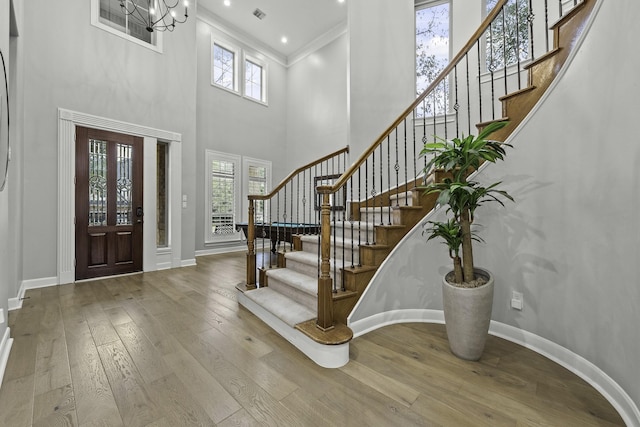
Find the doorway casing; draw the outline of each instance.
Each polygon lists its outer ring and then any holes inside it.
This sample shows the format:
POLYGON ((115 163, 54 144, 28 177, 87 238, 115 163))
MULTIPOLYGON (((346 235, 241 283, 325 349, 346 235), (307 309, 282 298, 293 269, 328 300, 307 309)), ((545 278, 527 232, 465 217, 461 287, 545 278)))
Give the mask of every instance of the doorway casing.
POLYGON ((181 267, 181 134, 59 108, 58 113, 58 231, 57 280, 58 284, 73 283, 75 278, 75 227, 74 223, 75 211, 75 134, 76 126, 80 126, 111 131, 143 137, 144 141, 144 193, 145 218, 143 232, 143 271, 152 271, 162 268, 176 268, 181 267), (168 247, 159 249, 156 245, 156 187, 157 167, 155 156, 158 140, 169 144, 168 221, 168 247))

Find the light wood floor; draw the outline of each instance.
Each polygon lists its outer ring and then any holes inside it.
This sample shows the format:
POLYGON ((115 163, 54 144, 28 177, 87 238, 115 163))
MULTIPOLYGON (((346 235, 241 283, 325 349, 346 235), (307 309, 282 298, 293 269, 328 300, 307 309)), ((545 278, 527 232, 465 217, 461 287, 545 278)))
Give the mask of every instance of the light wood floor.
POLYGON ((21 309, 10 313, 10 325, 14 342, 0 394, 0 426, 197 426, 201 425, 346 426, 592 426, 624 425, 616 412, 592 387, 556 364, 528 350, 495 337, 489 339, 485 355, 479 363, 460 361, 449 353, 442 325, 408 324, 385 327, 351 341, 351 360, 343 369, 321 369, 236 302, 234 286, 244 279, 244 253, 198 258, 198 266, 29 291, 21 309))

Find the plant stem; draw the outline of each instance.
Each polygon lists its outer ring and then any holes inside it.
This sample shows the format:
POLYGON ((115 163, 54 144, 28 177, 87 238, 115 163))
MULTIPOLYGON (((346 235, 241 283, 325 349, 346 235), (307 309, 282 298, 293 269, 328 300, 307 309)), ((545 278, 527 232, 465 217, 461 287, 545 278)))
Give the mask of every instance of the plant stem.
POLYGON ((455 283, 459 284, 463 282, 463 277, 462 262, 460 257, 459 256, 455 256, 454 258, 453 256, 454 272, 454 277, 455 283))
POLYGON ((469 210, 468 208, 464 208, 460 214, 460 223, 462 238, 462 248, 463 270, 463 277, 465 282, 470 282, 474 280, 474 267, 472 247, 472 243, 471 224, 469 210))

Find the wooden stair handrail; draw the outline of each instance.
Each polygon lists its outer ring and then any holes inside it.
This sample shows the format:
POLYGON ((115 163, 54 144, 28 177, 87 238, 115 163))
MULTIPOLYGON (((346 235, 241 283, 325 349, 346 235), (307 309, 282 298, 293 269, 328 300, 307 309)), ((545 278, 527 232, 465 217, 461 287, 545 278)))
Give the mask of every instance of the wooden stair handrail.
POLYGON ((325 161, 344 153, 349 153, 349 145, 343 148, 331 153, 324 156, 314 161, 307 164, 296 169, 292 172, 279 183, 270 193, 266 194, 260 194, 248 195, 249 200, 268 200, 275 196, 287 183, 293 179, 293 177, 304 171, 313 167, 325 161))
POLYGON ((424 99, 428 95, 446 78, 469 52, 487 30, 509 0, 499 0, 494 7, 468 41, 458 53, 438 75, 434 80, 416 99, 410 106, 403 111, 400 115, 357 160, 337 180, 333 185, 331 191, 333 193, 337 192, 355 173, 365 162, 368 158, 384 141, 413 111, 424 99))

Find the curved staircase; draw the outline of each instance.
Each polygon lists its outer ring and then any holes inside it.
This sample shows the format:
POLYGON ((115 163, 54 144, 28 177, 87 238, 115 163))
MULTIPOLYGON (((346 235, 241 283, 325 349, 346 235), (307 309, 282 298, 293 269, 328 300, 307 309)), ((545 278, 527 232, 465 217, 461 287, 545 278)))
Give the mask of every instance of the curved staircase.
MULTIPOLYGON (((532 49, 531 59, 518 64, 516 74, 523 73, 527 85, 509 90, 507 82, 509 78, 504 70, 505 94, 494 93, 494 71, 490 71, 491 95, 489 108, 480 103, 478 108, 469 103, 464 111, 460 106, 464 97, 471 98, 474 84, 467 73, 467 86, 464 90, 458 75, 466 68, 468 73, 470 57, 476 50, 480 59, 480 45, 493 20, 498 19, 504 7, 510 0, 500 0, 468 42, 434 81, 370 147, 346 170, 330 175, 337 178, 331 183, 314 187, 307 197, 303 189, 302 202, 303 212, 308 200, 322 198, 313 214, 315 222, 321 226, 321 234, 298 234, 278 252, 276 265, 258 267, 261 284, 256 282, 256 236, 250 232, 247 260, 247 283, 238 286, 240 303, 254 313, 320 365, 326 367, 339 367, 349 362, 348 345, 353 333, 346 325, 348 316, 375 273, 400 240, 434 208, 436 195, 424 196, 416 187, 426 181, 417 165, 419 150, 431 134, 454 133, 446 121, 455 121, 456 136, 463 129, 481 128, 492 121, 509 121, 509 125, 491 136, 504 142, 531 111, 561 70, 578 41, 597 0, 560 1, 560 17, 554 24, 544 23, 552 35, 553 44, 536 58, 532 49), (417 117, 416 112, 443 86, 452 94, 455 81, 455 104, 444 109, 438 118, 417 117), (332 209, 332 202, 340 194, 346 195, 346 208, 332 209), (492 113, 489 121, 483 120, 483 109, 492 113), (398 172, 403 168, 405 177, 403 181, 398 172), (388 189, 378 193, 376 187, 388 189)), ((287 219, 287 201, 294 197, 295 182, 293 173, 269 195, 250 197, 250 219, 253 215, 253 204, 259 201, 274 200, 284 187, 284 218, 287 219), (288 200, 286 191, 289 181, 292 189, 288 200)), ((530 1, 539 10, 543 1, 546 16, 548 8, 547 0, 530 1)), ((319 175, 328 177, 330 168, 328 163, 324 172, 321 165, 319 175)), ((482 94, 483 83, 478 76, 478 93, 482 94)), ((427 174, 427 180, 440 179, 436 174, 427 174)), ((312 180, 313 165, 309 169, 309 185, 312 180)), ((283 204, 280 200, 272 203, 280 209, 283 204)), ((290 216, 296 210, 291 202, 290 216)), ((306 172, 301 173, 306 187, 306 172)), ((331 155, 320 160, 330 162, 331 155)), ((268 249, 261 254, 269 257, 268 249)))

